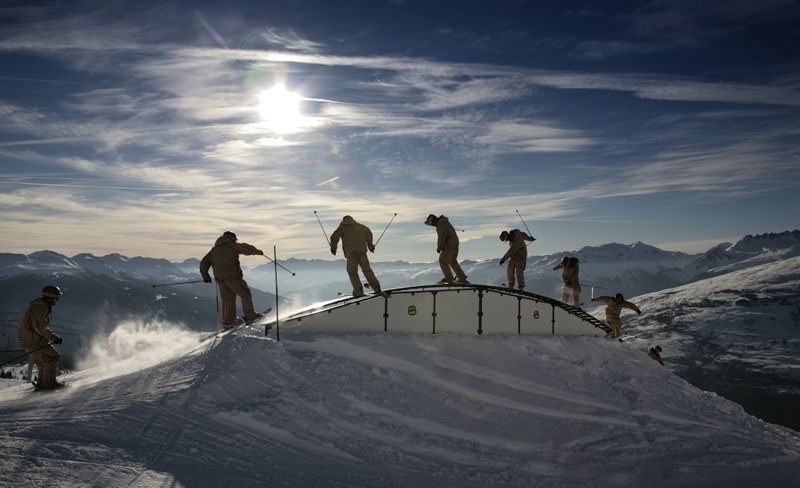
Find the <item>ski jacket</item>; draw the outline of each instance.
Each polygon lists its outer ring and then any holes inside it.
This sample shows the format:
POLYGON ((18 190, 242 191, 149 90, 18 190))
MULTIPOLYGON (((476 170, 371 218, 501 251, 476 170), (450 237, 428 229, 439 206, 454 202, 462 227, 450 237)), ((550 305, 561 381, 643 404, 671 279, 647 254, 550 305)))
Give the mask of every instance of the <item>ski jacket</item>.
POLYGON ((332 234, 330 244, 332 252, 335 254, 340 238, 342 241, 342 248, 345 258, 361 254, 365 254, 368 250, 374 250, 373 239, 373 235, 370 229, 366 226, 357 222, 350 216, 345 216, 342 220, 339 226, 332 234))
POLYGON ((518 229, 513 229, 508 233, 509 250, 503 255, 504 256, 500 259, 504 261, 512 257, 516 258, 525 259, 527 258, 527 246, 525 241, 534 241, 535 239, 524 232, 523 232, 518 229))
POLYGON ((251 245, 246 243, 238 243, 231 237, 227 235, 222 235, 216 241, 214 246, 202 259, 200 263, 200 273, 205 280, 209 279, 209 268, 213 268, 214 276, 216 280, 235 277, 240 278, 244 276, 240 266, 239 255, 263 255, 262 251, 251 245))
POLYGON ((441 252, 445 250, 453 250, 459 248, 459 238, 454 228, 447 217, 443 215, 440 215, 436 223, 436 227, 438 239, 437 242, 437 252, 441 252))
POLYGON ((602 301, 607 304, 605 311, 607 321, 612 322, 619 322, 622 309, 626 308, 634 311, 641 315, 641 311, 637 306, 632 303, 627 301, 617 302, 610 296, 598 296, 590 300, 593 302, 602 301))
POLYGON ((571 260, 570 258, 564 257, 562 260, 553 270, 563 269, 562 273, 562 277, 564 284, 570 286, 579 284, 579 266, 577 258, 571 260), (570 262, 574 262, 574 265, 570 265, 570 262))
POLYGON ((664 362, 660 354, 656 349, 651 347, 648 352, 649 357, 650 357, 658 362, 663 366, 664 362))
POLYGON ((45 297, 38 297, 30 302, 28 308, 19 323, 16 337, 19 344, 28 351, 40 348, 58 339, 60 337, 52 331, 49 326, 52 310, 52 306, 50 300, 45 297))

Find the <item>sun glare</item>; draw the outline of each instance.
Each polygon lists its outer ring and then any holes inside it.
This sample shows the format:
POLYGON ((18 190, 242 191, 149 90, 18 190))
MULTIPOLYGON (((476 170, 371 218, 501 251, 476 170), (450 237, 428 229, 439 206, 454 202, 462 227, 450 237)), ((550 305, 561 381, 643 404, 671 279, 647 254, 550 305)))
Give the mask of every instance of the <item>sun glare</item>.
POLYGON ((295 132, 301 129, 303 125, 303 117, 300 106, 302 100, 300 96, 288 90, 282 85, 277 85, 264 91, 258 96, 259 100, 259 111, 264 122, 271 131, 284 134, 287 133, 295 132))

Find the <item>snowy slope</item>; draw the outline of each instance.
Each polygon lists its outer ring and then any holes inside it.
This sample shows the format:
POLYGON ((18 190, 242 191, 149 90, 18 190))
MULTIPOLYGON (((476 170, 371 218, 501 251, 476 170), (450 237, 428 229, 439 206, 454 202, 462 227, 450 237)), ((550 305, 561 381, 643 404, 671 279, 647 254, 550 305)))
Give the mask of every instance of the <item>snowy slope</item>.
POLYGON ((56 393, 37 394, 16 380, 3 380, 0 398, 0 482, 3 486, 192 487, 245 486, 344 487, 708 487, 794 486, 800 479, 800 435, 788 429, 766 424, 744 413, 741 407, 714 394, 700 391, 640 352, 606 339, 547 336, 363 335, 297 335, 285 329, 280 343, 257 336, 233 336, 197 344, 198 334, 162 324, 139 327, 125 326, 94 347, 93 367, 68 375, 69 387, 56 393))
POLYGON ((644 312, 639 318, 632 314, 624 333, 634 336, 627 340, 655 342, 672 348, 687 366, 698 361, 710 363, 720 355, 736 356, 758 368, 782 372, 800 377, 800 364, 790 358, 799 357, 800 348, 800 255, 729 272, 725 274, 672 289, 636 297, 636 303, 644 312))
MULTIPOLYGON (((750 259, 716 269, 712 277, 686 285, 640 296, 632 299, 643 312, 640 317, 632 313, 623 315, 625 346, 645 350, 655 344, 661 345, 668 368, 698 385, 739 401, 751 411, 763 412, 764 417, 800 429, 800 418, 796 415, 800 404, 800 298, 800 245, 786 250, 763 252, 750 259)), ((596 316, 601 316, 602 308, 588 310, 596 316)))

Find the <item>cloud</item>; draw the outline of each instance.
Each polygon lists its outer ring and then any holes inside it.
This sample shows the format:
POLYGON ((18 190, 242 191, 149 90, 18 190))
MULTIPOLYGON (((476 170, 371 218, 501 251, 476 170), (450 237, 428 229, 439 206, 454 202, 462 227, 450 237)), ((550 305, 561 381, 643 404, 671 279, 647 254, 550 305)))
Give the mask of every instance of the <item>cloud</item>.
MULTIPOLYGON (((13 80, 27 79, 25 95, 0 101, 0 154, 9 163, 0 179, 0 199, 7 203, 29 201, 31 206, 15 204, 8 216, 35 242, 47 242, 47 234, 36 226, 64 226, 59 238, 78 249, 80 237, 102 238, 109 251, 140 241, 142 227, 148 237, 172 231, 186 237, 187 245, 173 251, 147 244, 158 255, 196 253, 231 223, 266 241, 286 240, 297 251, 320 249, 320 236, 308 234, 303 225, 314 225, 313 208, 338 217, 352 211, 361 220, 380 221, 398 211, 397 227, 421 243, 430 238, 419 219, 436 209, 466 219, 477 232, 464 238, 493 234, 494 221, 513 207, 527 206, 543 218, 590 218, 588 209, 613 199, 651 195, 680 195, 681 199, 728 201, 744 195, 790 189, 794 181, 795 127, 800 78, 789 74, 765 78, 764 82, 627 71, 549 69, 401 55, 336 55, 336 45, 315 40, 298 29, 248 24, 249 19, 201 13, 224 41, 224 46, 196 25, 196 15, 169 4, 158 8, 136 7, 126 17, 114 16, 114 8, 70 14, 36 9, 37 22, 10 27, 0 44, 0 53, 38 56, 54 66, 53 76, 12 76, 13 80), (258 94, 278 82, 301 95, 306 124, 297 134, 276 134, 259 119, 258 94), (55 220, 45 212, 56 207, 67 209, 55 220), (183 19, 175 27, 162 19, 183 19)), ((658 3, 643 7, 641 19, 627 18, 617 38, 588 40, 582 48, 597 48, 598 57, 648 51, 665 31, 643 39, 647 26, 669 13, 658 3)))
POLYGON ((492 146, 498 150, 504 150, 508 152, 557 152, 585 150, 594 143, 590 139, 581 137, 581 132, 576 130, 561 129, 544 125, 534 124, 523 121, 509 121, 490 122, 488 133, 477 138, 476 141, 492 146))

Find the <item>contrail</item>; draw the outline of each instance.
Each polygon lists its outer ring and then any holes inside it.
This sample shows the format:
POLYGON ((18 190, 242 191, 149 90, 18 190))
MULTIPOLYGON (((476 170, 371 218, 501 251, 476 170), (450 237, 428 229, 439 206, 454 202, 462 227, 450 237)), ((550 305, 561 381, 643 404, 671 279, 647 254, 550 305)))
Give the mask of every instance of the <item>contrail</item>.
POLYGON ((322 182, 316 185, 318 187, 326 184, 331 183, 339 179, 339 175, 328 180, 322 182))

